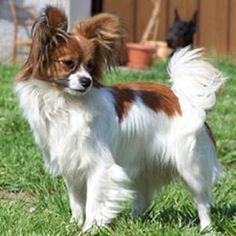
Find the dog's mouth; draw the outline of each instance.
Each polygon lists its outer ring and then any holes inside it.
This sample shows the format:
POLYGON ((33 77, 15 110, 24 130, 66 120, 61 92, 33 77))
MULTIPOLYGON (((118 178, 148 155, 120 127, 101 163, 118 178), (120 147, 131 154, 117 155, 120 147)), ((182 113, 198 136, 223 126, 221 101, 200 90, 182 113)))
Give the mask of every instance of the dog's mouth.
POLYGON ((74 89, 67 87, 68 88, 72 90, 77 92, 84 93, 88 90, 86 89, 74 89))
POLYGON ((83 88, 72 88, 69 84, 69 79, 67 78, 62 78, 64 79, 57 80, 53 80, 54 84, 55 82, 56 84, 60 89, 64 89, 73 91, 81 93, 85 93, 88 89, 89 88, 84 88, 81 86, 83 88))

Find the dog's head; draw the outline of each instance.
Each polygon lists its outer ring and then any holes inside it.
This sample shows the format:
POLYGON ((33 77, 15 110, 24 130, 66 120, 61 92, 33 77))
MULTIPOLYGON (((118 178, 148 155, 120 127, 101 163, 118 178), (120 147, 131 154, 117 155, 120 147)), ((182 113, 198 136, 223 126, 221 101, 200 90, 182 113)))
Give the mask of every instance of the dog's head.
POLYGON ((52 84, 58 88, 72 94, 85 94, 93 86, 99 86, 103 71, 105 67, 111 68, 117 61, 119 49, 122 44, 123 35, 119 18, 113 15, 104 13, 83 21, 77 24, 72 33, 67 32, 67 18, 63 10, 55 7, 48 6, 40 17, 36 21, 32 30, 32 44, 28 59, 17 77, 21 80, 26 80, 30 78, 38 79, 52 84))
POLYGON ((169 47, 173 49, 175 49, 179 47, 183 47, 193 44, 193 36, 196 31, 197 21, 197 15, 198 15, 197 11, 195 11, 192 17, 193 18, 188 21, 182 21, 178 13, 177 9, 175 9, 175 18, 169 31, 167 36, 166 41, 169 47))

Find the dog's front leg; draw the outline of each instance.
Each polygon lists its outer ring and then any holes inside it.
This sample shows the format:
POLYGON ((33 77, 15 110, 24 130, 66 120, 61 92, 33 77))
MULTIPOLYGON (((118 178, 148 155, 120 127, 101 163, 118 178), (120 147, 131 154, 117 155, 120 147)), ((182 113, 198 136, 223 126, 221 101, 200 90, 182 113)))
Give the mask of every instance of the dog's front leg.
POLYGON ((78 224, 78 225, 82 225, 84 221, 85 210, 86 194, 86 182, 80 180, 75 177, 74 178, 68 177, 64 177, 65 182, 67 187, 69 200, 70 204, 71 212, 72 213, 71 222, 79 223, 78 224))
POLYGON ((94 225, 98 225, 101 226, 105 224, 104 220, 102 219, 102 215, 100 215, 101 207, 105 200, 105 194, 102 192, 105 191, 104 187, 107 177, 106 170, 102 167, 96 167, 90 174, 90 175, 87 180, 87 187, 86 208, 85 210, 86 218, 83 228, 84 233, 85 232, 91 229, 94 225))
POLYGON ((101 227, 106 225, 110 223, 123 208, 124 204, 121 203, 131 197, 132 193, 129 187, 130 187, 129 179, 126 174, 122 168, 113 163, 114 164, 109 165, 103 164, 105 165, 97 166, 91 173, 88 179, 87 184, 86 213, 86 219, 83 228, 83 232, 90 230, 94 225, 101 227))

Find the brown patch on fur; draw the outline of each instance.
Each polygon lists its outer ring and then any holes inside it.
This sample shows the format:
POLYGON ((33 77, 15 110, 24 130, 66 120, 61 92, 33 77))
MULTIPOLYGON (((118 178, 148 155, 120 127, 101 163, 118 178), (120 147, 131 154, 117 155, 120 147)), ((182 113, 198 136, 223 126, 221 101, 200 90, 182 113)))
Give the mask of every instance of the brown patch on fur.
POLYGON ((69 60, 73 61, 77 64, 79 61, 82 62, 82 58, 83 52, 77 40, 72 37, 68 37, 67 42, 60 42, 60 46, 53 52, 49 51, 47 54, 47 60, 45 56, 41 57, 38 62, 34 63, 34 57, 29 56, 28 60, 26 64, 18 75, 16 80, 24 80, 31 76, 38 79, 45 80, 49 82, 53 82, 55 80, 60 80, 64 76, 68 75, 72 72, 74 68, 65 67, 67 66, 62 63, 65 60, 69 60), (53 81, 52 80, 53 77, 53 81))
POLYGON ((119 119, 119 121, 120 123, 123 119, 128 113, 130 109, 135 98, 135 94, 133 90, 128 88, 125 88, 121 85, 114 85, 116 86, 112 86, 112 91, 113 95, 115 98, 115 107, 117 115, 119 119))
POLYGON ((145 105, 151 109, 156 112, 161 111, 165 112, 167 116, 171 117, 177 114, 181 114, 181 110, 178 99, 173 92, 168 86, 157 83, 152 82, 146 83, 132 83, 115 85, 111 87, 113 90, 113 94, 116 100, 116 110, 120 123, 128 113, 136 96, 140 97, 145 105))
POLYGON ((216 141, 213 133, 210 127, 206 121, 204 124, 206 126, 208 134, 212 141, 216 149, 216 141))
POLYGON ((155 83, 145 83, 143 86, 140 97, 141 97, 145 105, 157 112, 161 110, 162 111, 163 111, 170 117, 174 116, 176 114, 181 114, 181 111, 178 99, 170 88, 167 86, 155 83))

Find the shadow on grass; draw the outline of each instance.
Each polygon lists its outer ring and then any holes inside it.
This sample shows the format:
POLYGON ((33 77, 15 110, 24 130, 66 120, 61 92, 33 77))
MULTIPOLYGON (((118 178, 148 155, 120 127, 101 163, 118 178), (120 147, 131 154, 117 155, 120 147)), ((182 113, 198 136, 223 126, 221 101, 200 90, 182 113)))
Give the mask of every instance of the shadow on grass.
MULTIPOLYGON (((231 223, 236 213, 236 205, 233 204, 229 205, 223 205, 211 208, 211 216, 213 223, 213 227, 206 231, 200 232, 199 223, 199 219, 197 213, 197 211, 195 207, 190 208, 190 206, 182 206, 178 209, 174 207, 168 207, 160 209, 160 211, 157 211, 157 206, 154 204, 152 208, 146 212, 146 214, 141 217, 136 219, 138 223, 142 223, 144 227, 148 227, 148 225, 154 224, 159 225, 159 231, 161 227, 164 230, 168 229, 179 228, 181 233, 181 228, 196 228, 192 232, 199 232, 192 235, 223 235, 236 235, 235 230, 231 227, 231 223)), ((108 236, 113 235, 117 228, 116 221, 110 224, 108 228, 102 228, 97 230, 97 233, 91 235, 95 236, 108 236)), ((124 223, 130 220, 130 217, 128 211, 122 216, 125 217, 124 223)), ((178 232, 176 235, 180 235, 178 232)), ((165 235, 164 233, 160 235, 165 235)))
POLYGON ((220 217, 224 217, 225 220, 232 220, 236 215, 236 204, 233 204, 227 205, 226 204, 224 205, 213 207, 211 209, 211 215, 216 215, 220 217))
MULTIPOLYGON (((145 215, 141 217, 141 221, 143 222, 147 222, 160 224, 163 226, 167 226, 176 224, 179 225, 186 226, 195 227, 199 226, 199 220, 196 208, 195 207, 191 209, 184 209, 184 207, 180 209, 176 209, 175 207, 170 207, 162 209, 157 213, 154 209, 153 211, 154 205, 145 215)), ((217 229, 217 231, 225 232, 225 227, 227 222, 232 222, 233 219, 236 215, 236 206, 235 204, 231 204, 229 205, 225 204, 220 206, 211 207, 210 214, 212 220, 217 229)))
POLYGON ((225 232, 229 233, 229 235, 236 235, 236 231, 235 227, 233 230, 232 222, 236 215, 236 204, 228 204, 230 205, 225 204, 224 205, 213 207, 211 209, 211 217, 217 230, 224 233, 225 232))
POLYGON ((163 226, 172 225, 177 224, 178 226, 181 222, 181 225, 185 226, 186 225, 192 226, 196 226, 199 224, 199 220, 197 214, 197 212, 193 209, 186 211, 186 209, 177 209, 173 207, 167 207, 169 208, 165 208, 161 209, 156 215, 156 212, 151 209, 142 217, 142 221, 145 222, 157 223, 162 225, 163 226))

